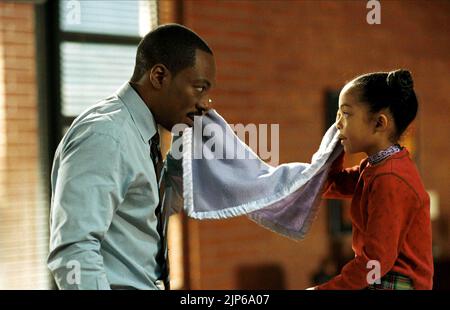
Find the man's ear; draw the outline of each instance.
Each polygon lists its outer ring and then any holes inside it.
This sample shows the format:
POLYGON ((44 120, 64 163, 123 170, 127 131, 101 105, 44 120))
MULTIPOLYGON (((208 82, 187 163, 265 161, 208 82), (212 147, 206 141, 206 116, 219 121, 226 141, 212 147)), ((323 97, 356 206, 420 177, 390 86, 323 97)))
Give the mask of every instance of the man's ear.
POLYGON ((170 79, 170 72, 167 68, 167 67, 162 64, 157 64, 152 67, 148 73, 150 81, 150 82, 155 89, 161 89, 166 82, 170 79))

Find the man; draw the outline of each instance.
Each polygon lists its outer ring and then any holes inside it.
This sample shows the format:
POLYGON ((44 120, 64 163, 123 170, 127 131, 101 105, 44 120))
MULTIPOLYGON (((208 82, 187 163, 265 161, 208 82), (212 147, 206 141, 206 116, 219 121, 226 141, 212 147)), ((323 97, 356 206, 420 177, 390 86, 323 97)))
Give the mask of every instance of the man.
POLYGON ((147 34, 138 46, 134 73, 130 81, 122 86, 116 93, 83 113, 76 119, 62 140, 55 155, 51 179, 52 187, 52 196, 50 250, 48 265, 60 289, 164 289, 169 285, 168 274, 166 238, 167 216, 161 207, 163 194, 158 185, 162 160, 159 148, 158 124, 170 131, 175 124, 182 123, 192 126, 194 115, 202 115, 208 108, 208 92, 215 83, 215 63, 212 51, 200 37, 190 30, 180 25, 168 24, 159 27, 147 34))

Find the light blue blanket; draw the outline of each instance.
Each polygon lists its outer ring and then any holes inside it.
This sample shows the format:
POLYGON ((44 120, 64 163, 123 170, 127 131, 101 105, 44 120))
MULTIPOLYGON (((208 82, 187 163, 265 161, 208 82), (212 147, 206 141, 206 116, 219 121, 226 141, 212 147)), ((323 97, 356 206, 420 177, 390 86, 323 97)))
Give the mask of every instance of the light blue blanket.
POLYGON ((243 142, 238 137, 224 119, 214 110, 210 110, 201 120, 201 126, 185 129, 181 137, 174 136, 173 145, 166 162, 166 194, 164 206, 173 211, 182 208, 189 217, 200 219, 219 219, 245 215, 257 223, 275 232, 296 240, 303 238, 308 231, 318 210, 328 171, 332 163, 342 151, 336 128, 331 126, 324 136, 317 152, 313 155, 311 163, 290 163, 272 167, 263 161, 243 142), (203 135, 194 131, 200 129, 213 132, 217 134, 203 135), (177 160, 181 153, 183 158, 177 160))

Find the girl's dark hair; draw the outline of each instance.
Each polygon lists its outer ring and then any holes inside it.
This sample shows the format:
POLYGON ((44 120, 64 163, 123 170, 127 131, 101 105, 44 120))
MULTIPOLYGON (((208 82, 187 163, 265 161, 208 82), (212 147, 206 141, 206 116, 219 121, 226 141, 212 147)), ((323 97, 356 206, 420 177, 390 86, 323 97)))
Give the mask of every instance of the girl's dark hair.
POLYGON ((396 129, 395 140, 399 139, 411 122, 415 119, 418 108, 418 101, 413 86, 413 81, 411 73, 406 70, 401 69, 388 72, 378 72, 365 74, 356 78, 351 82, 357 91, 360 101, 369 105, 370 112, 375 113, 383 109, 388 108, 392 115, 395 123, 396 129))

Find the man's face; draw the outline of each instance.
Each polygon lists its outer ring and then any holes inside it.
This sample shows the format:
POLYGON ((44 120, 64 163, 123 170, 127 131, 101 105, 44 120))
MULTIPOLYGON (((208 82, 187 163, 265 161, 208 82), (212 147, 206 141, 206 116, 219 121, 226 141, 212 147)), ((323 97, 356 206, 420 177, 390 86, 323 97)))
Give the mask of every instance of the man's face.
POLYGON ((203 114, 209 107, 209 92, 211 87, 215 85, 215 78, 216 70, 214 57, 210 54, 197 49, 195 65, 182 70, 169 80, 165 90, 164 101, 162 104, 158 121, 166 130, 171 130, 174 125, 182 123, 193 127, 194 116, 203 114))

